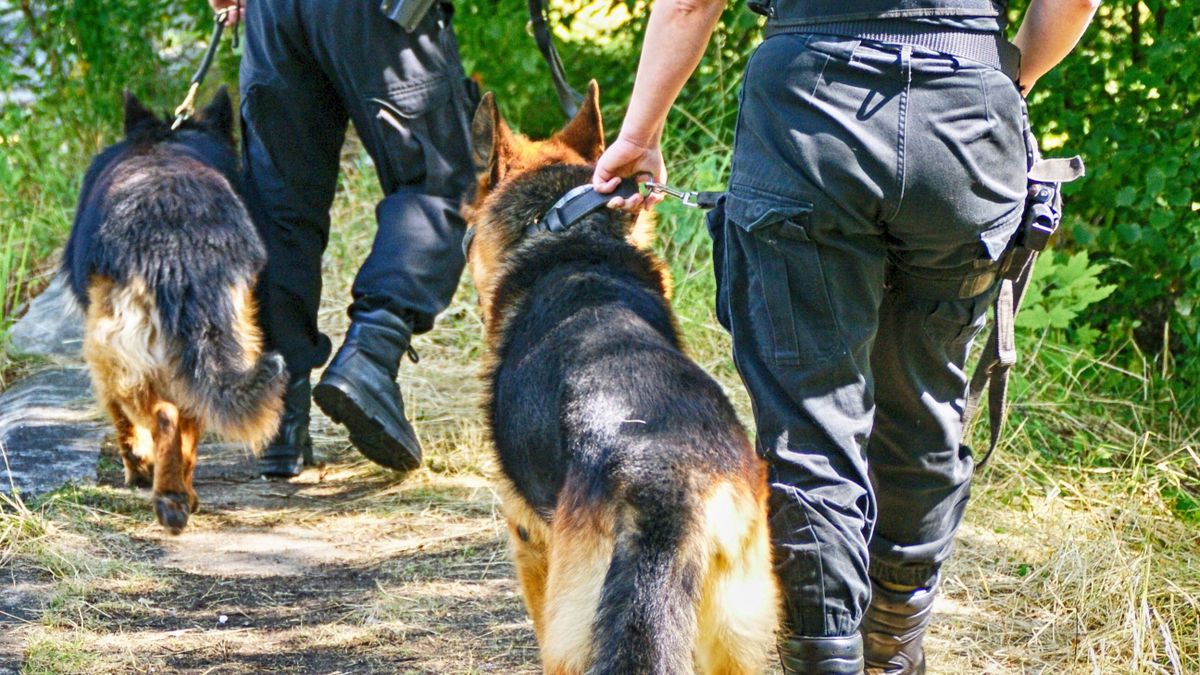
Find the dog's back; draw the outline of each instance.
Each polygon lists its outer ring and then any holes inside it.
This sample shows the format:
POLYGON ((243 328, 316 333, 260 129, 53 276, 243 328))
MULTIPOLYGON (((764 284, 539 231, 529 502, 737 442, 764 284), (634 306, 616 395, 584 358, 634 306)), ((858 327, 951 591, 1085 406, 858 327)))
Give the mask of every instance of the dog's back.
POLYGON ((629 217, 602 211, 560 233, 528 233, 524 229, 566 191, 591 179, 589 167, 555 162, 494 183, 474 214, 477 230, 470 259, 494 352, 487 409, 503 476, 502 497, 512 537, 517 568, 548 673, 636 674, 757 672, 772 639, 777 612, 767 524, 765 470, 719 385, 683 354, 666 297, 665 275, 660 263, 628 242, 629 217))
POLYGON ((564 672, 608 673, 739 672, 717 656, 732 648, 754 653, 772 633, 775 597, 769 575, 734 566, 770 571, 765 522, 761 517, 765 496, 763 470, 720 387, 682 353, 652 262, 627 243, 580 230, 516 254, 511 269, 548 270, 524 289, 513 276, 498 288, 496 301, 503 304, 509 294, 522 294, 521 307, 507 322, 492 381, 491 416, 501 466, 521 499, 547 523, 551 545, 543 649, 547 662, 565 664, 564 672))
POLYGON ((190 494, 193 457, 157 447, 159 439, 198 434, 205 428, 258 447, 269 438, 278 423, 285 372, 280 356, 263 354, 251 290, 266 253, 234 188, 236 161, 229 129, 229 101, 222 93, 209 109, 209 116, 173 132, 130 97, 127 101, 125 140, 99 154, 86 174, 75 221, 62 263, 74 293, 86 312, 84 351, 98 397, 115 420, 130 483, 153 483, 160 493, 159 471, 181 475, 170 491, 190 494), (164 456, 179 468, 161 466, 164 456))

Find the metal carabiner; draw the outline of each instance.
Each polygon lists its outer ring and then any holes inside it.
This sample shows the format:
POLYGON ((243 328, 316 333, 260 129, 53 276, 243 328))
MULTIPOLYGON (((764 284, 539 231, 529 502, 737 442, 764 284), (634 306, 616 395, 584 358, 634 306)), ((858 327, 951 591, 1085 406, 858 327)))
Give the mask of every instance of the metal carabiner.
POLYGON ((648 180, 643 183, 651 193, 657 192, 671 196, 680 200, 684 206, 691 208, 710 209, 715 207, 724 192, 692 191, 681 190, 653 180, 648 180))
POLYGON ((668 195, 679 199, 685 206, 693 208, 699 208, 698 195, 698 191, 687 191, 674 188, 664 183, 659 183, 652 180, 647 180, 644 184, 648 190, 652 193, 656 192, 668 195))

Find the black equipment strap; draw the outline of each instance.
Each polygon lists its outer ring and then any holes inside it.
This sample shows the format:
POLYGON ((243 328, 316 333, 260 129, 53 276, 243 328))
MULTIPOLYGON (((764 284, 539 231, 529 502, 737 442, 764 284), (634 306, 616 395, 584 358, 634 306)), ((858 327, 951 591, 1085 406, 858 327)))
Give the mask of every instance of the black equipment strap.
POLYGON ((583 96, 569 85, 562 62, 554 46, 551 33, 546 20, 546 0, 528 0, 528 5, 533 33, 539 49, 551 72, 552 79, 561 108, 568 118, 574 117, 583 101, 583 96))
POLYGON ((1061 183, 1072 181, 1084 175, 1084 164, 1078 156, 1065 159, 1042 159, 1036 156, 1029 172, 1029 181, 1025 210, 1020 227, 1004 257, 999 290, 994 305, 995 322, 986 342, 981 359, 971 378, 963 418, 967 430, 978 412, 985 391, 988 399, 990 439, 988 449, 976 465, 977 469, 983 467, 994 453, 1007 418, 1007 394, 1009 373, 1017 358, 1015 339, 1015 319, 1027 289, 1038 254, 1047 247, 1061 220, 1061 183))

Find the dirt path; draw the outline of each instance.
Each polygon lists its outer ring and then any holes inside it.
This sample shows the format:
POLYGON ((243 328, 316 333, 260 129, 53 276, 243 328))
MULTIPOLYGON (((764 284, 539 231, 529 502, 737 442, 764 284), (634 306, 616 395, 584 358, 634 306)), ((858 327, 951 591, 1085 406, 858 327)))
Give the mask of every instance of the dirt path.
MULTIPOLYGON (((13 572, 33 582, 56 579, 43 605, 19 631, 26 637, 24 672, 335 673, 539 673, 535 640, 515 583, 488 470, 490 453, 480 420, 479 341, 470 297, 455 304, 439 330, 418 342, 422 362, 401 367, 404 394, 426 450, 425 468, 403 479, 364 460, 346 442, 343 430, 317 414, 312 425, 320 464, 290 482, 260 480, 251 455, 241 447, 208 441, 202 448, 195 486, 203 504, 181 536, 166 535, 153 520, 146 493, 126 489, 110 438, 100 465, 99 486, 65 492, 50 507, 56 519, 65 524, 53 546, 13 572)), ((1012 542, 968 524, 942 598, 930 646, 940 653, 934 672, 1042 672, 1013 666, 1029 662, 1019 648, 1009 655, 992 651, 1008 632, 1034 630, 1038 625, 1006 625, 1001 608, 1021 586, 1008 563, 1012 542)), ((747 407, 743 391, 727 381, 740 409, 747 407)))
POLYGON ((81 646, 81 670, 96 672, 413 672, 536 672, 534 645, 512 575, 488 483, 474 472, 424 471, 403 482, 359 460, 352 450, 324 439, 318 452, 327 462, 291 482, 267 482, 256 477, 252 459, 240 448, 210 443, 203 449, 196 484, 203 508, 180 537, 166 535, 147 517, 145 495, 120 488, 121 473, 116 460, 103 461, 99 488, 72 496, 96 531, 89 533, 112 569, 95 571, 78 589, 58 590, 42 620, 72 635, 49 651, 43 663, 36 639, 26 666, 72 672, 62 651, 81 646))

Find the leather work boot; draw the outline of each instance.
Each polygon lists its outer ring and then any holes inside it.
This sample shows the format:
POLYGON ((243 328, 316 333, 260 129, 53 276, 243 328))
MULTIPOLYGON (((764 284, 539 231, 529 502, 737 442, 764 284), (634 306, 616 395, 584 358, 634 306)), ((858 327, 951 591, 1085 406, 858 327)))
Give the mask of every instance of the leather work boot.
POLYGON ((308 371, 290 377, 284 395, 284 409, 279 429, 275 437, 260 455, 258 465, 261 476, 274 478, 291 478, 300 474, 304 466, 314 464, 312 443, 309 432, 310 412, 310 384, 308 371))
POLYGON ((788 675, 860 675, 863 671, 863 646, 861 634, 845 637, 823 637, 819 638, 799 637, 781 638, 777 644, 783 672, 788 675))
POLYGON ((343 343, 313 391, 314 402, 333 420, 348 427, 350 442, 367 458, 379 465, 399 471, 409 471, 421 465, 421 450, 413 428, 405 416, 400 390, 396 381, 400 359, 409 348, 411 330, 406 322, 385 310, 372 310, 355 315, 343 343))
POLYGON ((936 594, 936 581, 929 587, 906 587, 889 584, 885 585, 872 579, 872 598, 860 628, 864 643, 866 671, 869 675, 924 675, 925 661, 922 642, 932 617, 932 608, 936 594))

